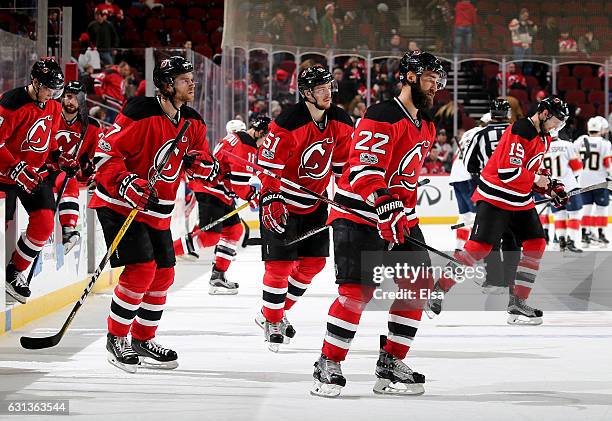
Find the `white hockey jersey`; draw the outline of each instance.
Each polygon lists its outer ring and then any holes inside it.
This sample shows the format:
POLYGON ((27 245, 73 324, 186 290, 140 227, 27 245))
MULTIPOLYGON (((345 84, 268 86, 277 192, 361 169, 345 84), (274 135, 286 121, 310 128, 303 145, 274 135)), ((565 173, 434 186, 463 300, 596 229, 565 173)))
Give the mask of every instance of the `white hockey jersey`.
POLYGON ((611 142, 599 136, 591 136, 583 135, 573 142, 582 160, 584 169, 580 177, 580 187, 584 188, 592 185, 601 183, 606 181, 606 177, 610 174, 612 165, 612 146, 611 142), (590 148, 590 152, 588 158, 584 140, 588 141, 590 148))
POLYGON ((545 155, 541 166, 551 171, 552 178, 560 180, 565 186, 566 191, 571 191, 581 187, 577 178, 582 171, 583 165, 577 149, 573 143, 569 141, 558 139, 551 143, 549 150, 545 155))
POLYGON ((477 132, 483 128, 478 126, 465 132, 459 142, 459 147, 453 161, 449 178, 449 184, 470 180, 471 176, 467 170, 463 161, 467 149, 472 139, 477 132))

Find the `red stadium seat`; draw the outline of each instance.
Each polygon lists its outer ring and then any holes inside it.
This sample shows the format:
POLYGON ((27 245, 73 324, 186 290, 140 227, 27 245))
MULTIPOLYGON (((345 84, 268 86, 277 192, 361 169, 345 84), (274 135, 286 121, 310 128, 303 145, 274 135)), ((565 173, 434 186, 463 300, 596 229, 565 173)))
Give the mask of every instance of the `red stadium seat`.
POLYGON ((187 35, 181 30, 177 30, 179 31, 174 31, 170 33, 170 44, 173 46, 178 47, 182 47, 183 45, 188 39, 187 35))
POLYGON ((200 21, 193 19, 189 19, 185 21, 184 25, 185 31, 189 33, 192 37, 196 34, 201 32, 202 30, 201 24, 200 21))
POLYGON ((135 7, 131 7, 127 10, 126 15, 127 16, 134 18, 139 18, 143 16, 143 12, 142 8, 135 7))
POLYGON ((503 2, 499 3, 498 7, 499 13, 507 18, 510 17, 517 16, 518 14, 518 10, 516 4, 513 2, 509 1, 507 2, 503 2))
POLYGON ((188 10, 187 15, 189 18, 199 20, 204 20, 206 17, 206 10, 202 8, 198 7, 190 7, 188 10))
POLYGON ((572 71, 572 75, 579 79, 581 79, 585 77, 588 77, 593 75, 593 70, 591 66, 578 64, 579 65, 575 65, 572 71))
POLYGON ((210 32, 215 31, 223 24, 219 21, 215 20, 208 20, 206 23, 205 28, 206 26, 206 31, 210 33, 210 32))
POLYGON ((579 117, 586 119, 592 117, 596 115, 596 111, 594 106, 591 104, 585 103, 577 104, 577 105, 580 109, 580 112, 579 117))
POLYGON ((497 8, 495 4, 491 2, 479 2, 478 5, 478 12, 481 16, 485 16, 496 13, 497 12, 497 8))
POLYGON ((179 19, 169 18, 164 21, 164 25, 167 30, 179 30, 183 27, 183 23, 179 19))
POLYGON ((209 46, 205 45, 199 45, 201 46, 196 46, 194 49, 194 51, 207 57, 211 58, 213 54, 213 51, 209 46))
POLYGON ((528 95, 526 91, 521 89, 510 89, 509 94, 509 96, 515 97, 520 102, 528 102, 529 100, 528 95))
POLYGON ((156 17, 152 17, 146 20, 146 28, 149 30, 153 31, 157 31, 163 29, 163 24, 162 20, 156 17))
POLYGON ((594 104, 605 105, 605 92, 603 91, 591 91, 588 96, 588 101, 589 103, 594 104))
MULTIPOLYGON (((605 116, 606 115, 605 108, 605 103, 601 104, 600 104, 597 109, 597 115, 605 116)), ((612 102, 609 106, 609 112, 612 112, 612 102)))
POLYGON ((602 88, 602 82, 599 78, 594 76, 590 76, 583 79, 582 78, 581 84, 581 88, 584 90, 601 90, 602 88))
POLYGON ((487 81, 488 80, 496 77, 499 71, 499 65, 497 64, 485 64, 483 67, 483 75, 487 81))
POLYGON ((580 90, 570 90, 565 93, 565 101, 569 103, 575 103, 573 104, 583 103, 586 101, 586 97, 584 91, 580 90))
POLYGON ((538 86, 539 86, 539 82, 537 78, 533 76, 529 75, 528 75, 526 76, 525 76, 528 89, 530 91, 534 88, 538 86))
POLYGON ((597 26, 608 27, 609 25, 609 20, 608 16, 594 16, 590 18, 589 19, 589 25, 593 26, 597 26))
POLYGON ((507 25, 508 21, 508 20, 505 16, 497 15, 488 15, 486 19, 486 23, 493 25, 507 25))
POLYGON ((163 13, 166 18, 170 18, 179 19, 181 18, 181 13, 180 9, 173 7, 165 7, 163 11, 163 13))
POLYGON ((209 19, 213 19, 221 21, 224 19, 224 12, 222 8, 213 8, 208 11, 208 15, 209 19))
POLYGON ((558 75, 559 77, 564 76, 568 76, 570 75, 570 71, 568 66, 564 65, 558 67, 558 75))
POLYGON ((451 101, 451 93, 446 89, 442 89, 444 90, 437 91, 435 97, 435 102, 438 104, 445 104, 451 101))
POLYGON ((197 32, 193 33, 194 32, 190 33, 191 37, 191 39, 194 45, 207 45, 209 42, 209 38, 207 34, 201 32, 197 32))
POLYGON ((222 37, 222 33, 217 31, 210 34, 210 42, 211 44, 216 46, 221 44, 222 37))
POLYGON ((578 88, 578 83, 576 78, 568 76, 562 76, 564 77, 559 77, 557 83, 557 88, 562 91, 566 91, 579 89, 578 88))

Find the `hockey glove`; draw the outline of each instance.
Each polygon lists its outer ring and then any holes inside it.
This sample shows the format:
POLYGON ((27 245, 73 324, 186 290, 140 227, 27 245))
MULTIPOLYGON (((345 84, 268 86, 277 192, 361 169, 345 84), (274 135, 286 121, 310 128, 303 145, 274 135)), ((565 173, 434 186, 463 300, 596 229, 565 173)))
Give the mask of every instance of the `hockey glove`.
POLYGON ((66 153, 61 153, 58 160, 59 169, 65 173, 70 178, 74 177, 79 170, 79 164, 77 159, 71 155, 66 153))
POLYGON ((255 209, 259 206, 259 199, 260 201, 259 193, 257 190, 254 186, 250 186, 250 190, 246 197, 245 198, 249 203, 250 208, 255 209))
POLYGON ((548 189, 550 185, 551 177, 551 171, 545 168, 542 168, 536 171, 536 176, 539 176, 538 182, 533 184, 532 191, 541 195, 547 194, 548 189), (549 180, 543 187, 540 180, 543 178, 549 180))
POLYGON ((262 223, 265 228, 278 234, 283 234, 285 231, 288 215, 288 211, 286 207, 285 200, 282 194, 278 192, 268 191, 261 196, 260 202, 262 223))
POLYGON ((43 178, 42 176, 38 174, 36 168, 29 165, 25 162, 21 161, 14 166, 9 172, 9 177, 16 182, 17 186, 27 193, 32 193, 36 188, 43 178))
POLYGON ((153 205, 159 202, 156 191, 153 189, 149 188, 147 181, 140 178, 135 174, 130 174, 124 178, 121 182, 118 190, 119 196, 126 200, 133 208, 136 208, 142 211, 148 209, 153 205))
POLYGON ((93 163, 87 156, 83 155, 80 160, 80 177, 84 179, 89 179, 95 172, 95 167, 93 163))
POLYGON ((564 184, 557 180, 552 180, 547 193, 552 199, 553 206, 556 208, 560 208, 566 205, 569 201, 569 197, 565 189, 564 184))
POLYGON ((216 159, 201 151, 190 151, 182 158, 185 166, 187 175, 192 178, 210 182, 214 181, 219 174, 219 163, 216 159), (212 161, 208 160, 212 158, 212 161))
POLYGON ((380 237, 389 242, 400 244, 404 243, 404 233, 409 234, 408 222, 404 210, 404 205, 399 199, 398 195, 392 195, 386 190, 384 190, 376 196, 378 196, 374 204, 378 220, 377 227, 380 237))

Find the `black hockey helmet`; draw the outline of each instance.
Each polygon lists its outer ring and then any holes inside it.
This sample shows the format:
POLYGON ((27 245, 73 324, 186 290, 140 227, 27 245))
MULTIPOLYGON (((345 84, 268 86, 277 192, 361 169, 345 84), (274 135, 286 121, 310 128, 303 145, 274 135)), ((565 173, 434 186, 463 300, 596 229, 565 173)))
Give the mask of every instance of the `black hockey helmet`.
POLYGON ((438 73, 440 77, 437 84, 437 90, 442 89, 446 86, 447 74, 442 65, 441 61, 433 54, 426 52, 422 52, 419 50, 416 50, 405 53, 400 61, 399 68, 399 80, 404 84, 408 83, 407 73, 411 71, 420 76, 426 71, 430 71, 438 73))
POLYGON ((166 85, 172 86, 176 77, 182 74, 188 73, 193 71, 193 64, 181 56, 174 56, 161 60, 155 67, 153 73, 153 81, 155 86, 163 93, 166 85))
POLYGON ((491 101, 490 106, 490 111, 492 119, 509 119, 511 115, 511 108, 510 104, 506 99, 502 98, 496 98, 491 101))
MULTIPOLYGON (((62 94, 64 86, 64 76, 60 66, 53 58, 42 58, 35 62, 31 70, 31 81, 35 79, 42 85, 52 90, 53 90, 53 99, 58 99, 62 94)), ((35 86, 35 90, 38 96, 38 89, 40 88, 35 86)))
POLYGON ((69 81, 64 88, 64 93, 70 93, 75 94, 84 93, 85 91, 83 84, 79 81, 73 80, 75 81, 69 81))
POLYGON ((250 128, 251 128, 257 131, 261 131, 263 133, 267 133, 268 131, 268 127, 271 122, 270 118, 264 115, 259 115, 250 120, 250 128))
POLYGON ((563 100, 556 96, 552 95, 543 99, 538 105, 537 110, 538 113, 548 109, 550 115, 555 117, 561 121, 565 122, 569 116, 569 110, 567 104, 563 100))
POLYGON ((302 70, 298 76, 298 89, 301 95, 305 97, 305 91, 310 90, 317 86, 332 83, 332 92, 337 92, 337 84, 329 70, 320 65, 316 66, 312 66, 302 70))

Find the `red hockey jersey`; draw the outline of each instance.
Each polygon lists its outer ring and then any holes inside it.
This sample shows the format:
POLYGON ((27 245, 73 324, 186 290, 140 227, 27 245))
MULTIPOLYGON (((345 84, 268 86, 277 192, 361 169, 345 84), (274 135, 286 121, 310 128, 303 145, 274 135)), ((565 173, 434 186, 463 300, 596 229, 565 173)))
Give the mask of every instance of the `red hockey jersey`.
POLYGON ((534 207, 532 191, 536 171, 540 168, 543 158, 550 145, 551 139, 548 134, 542 138, 528 117, 517 121, 505 130, 493 154, 485 166, 481 174, 478 186, 472 197, 473 202, 483 200, 505 210, 526 210, 534 207))
POLYGON ((56 133, 61 120, 61 105, 57 101, 49 100, 42 109, 28 95, 26 87, 19 87, 3 94, 0 100, 0 184, 16 184, 13 180, 6 176, 9 168, 19 162, 24 161, 36 168, 41 168, 46 161, 50 152, 56 150, 57 146, 54 134, 56 133))
MULTIPOLYGON (((79 115, 71 122, 67 121, 62 114, 62 117, 57 131, 55 137, 58 147, 62 152, 66 152, 73 155, 79 147, 82 125, 79 115)), ((79 157, 86 157, 91 160, 93 158, 95 150, 99 137, 104 133, 98 121, 88 116, 88 125, 83 144, 80 146, 79 157)))
MULTIPOLYGON (((346 161, 353 128, 353 123, 349 115, 342 109, 333 104, 325 113, 324 121, 321 125, 314 122, 304 102, 300 102, 286 109, 270 124, 268 136, 258 151, 258 161, 259 165, 319 194, 323 194, 328 185, 332 172, 339 175, 346 161)), ((304 214, 314 211, 319 203, 318 199, 289 187, 271 177, 261 174, 262 192, 269 190, 283 192, 289 213, 304 214)))
POLYGON ((180 108, 180 119, 177 126, 165 115, 157 98, 145 97, 135 97, 130 99, 111 127, 98 142, 94 159, 97 167, 96 179, 97 186, 89 207, 108 207, 119 213, 127 216, 132 207, 117 194, 121 180, 131 173, 148 180, 155 167, 164 156, 181 127, 185 119, 190 120, 192 124, 176 147, 155 186, 160 202, 147 211, 139 212, 136 218, 138 222, 143 222, 156 229, 168 229, 183 171, 182 158, 186 152, 194 150, 209 151, 206 139, 206 125, 198 113, 186 105, 180 108))
POLYGON ((253 168, 245 166, 244 164, 237 162, 226 155, 220 153, 221 150, 226 151, 243 158, 255 164, 257 156, 257 148, 256 141, 246 131, 240 131, 228 135, 219 142, 215 148, 213 154, 219 162, 220 166, 221 182, 209 183, 198 180, 194 180, 190 182, 190 187, 193 191, 207 193, 212 195, 218 198, 226 204, 231 205, 234 201, 235 195, 245 200, 250 191, 250 186, 249 182, 254 173, 253 168))
POLYGON ((120 109, 122 106, 125 99, 124 95, 125 91, 125 80, 120 74, 117 66, 113 66, 110 68, 105 70, 98 74, 94 75, 94 88, 96 95, 102 96, 108 104, 120 109))
MULTIPOLYGON (((366 113, 355 129, 349 152, 347 168, 340 178, 334 200, 354 210, 360 214, 376 220, 377 218, 370 196, 377 190, 387 188, 391 194, 396 194, 403 203, 410 227, 419 224, 415 209, 417 202, 417 184, 423 163, 436 139, 435 124, 423 113, 419 112, 415 121, 397 97, 371 106, 367 109, 366 113)), ((363 219, 332 206, 328 222, 341 218, 347 219, 358 223, 371 225, 363 219)))

